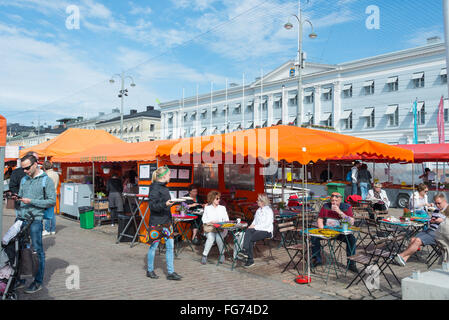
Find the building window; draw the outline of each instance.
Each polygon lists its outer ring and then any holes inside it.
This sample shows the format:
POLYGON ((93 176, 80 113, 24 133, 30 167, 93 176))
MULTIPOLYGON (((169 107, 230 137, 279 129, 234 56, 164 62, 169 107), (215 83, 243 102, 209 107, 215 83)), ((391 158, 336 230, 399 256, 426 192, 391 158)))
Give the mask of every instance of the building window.
POLYGON ((413 82, 414 88, 423 88, 425 84, 425 81, 424 72, 419 72, 421 73, 415 73, 412 78, 413 82))
POLYGON ((443 68, 440 73, 440 76, 441 84, 447 84, 447 69, 445 68, 443 68))
POLYGON ((366 128, 374 128, 375 126, 375 113, 374 108, 366 108, 362 116, 366 118, 366 128))
POLYGON ((289 98, 289 103, 288 101, 289 105, 293 106, 296 105, 297 105, 297 95, 291 98, 289 98))
POLYGON ((207 117, 207 112, 208 111, 204 110, 203 111, 201 114, 201 119, 206 119, 207 117))
POLYGON ((343 129, 346 130, 352 130, 353 128, 353 119, 352 110, 345 110, 343 113, 342 117, 343 121, 343 129))
POLYGON ((273 107, 276 109, 278 109, 282 107, 282 97, 277 97, 279 98, 275 98, 273 107))
POLYGON ((444 122, 448 122, 449 120, 449 109, 444 109, 444 122))
POLYGON ((312 91, 308 91, 310 92, 305 92, 305 103, 309 104, 314 103, 314 92, 312 91))
POLYGON ((375 85, 374 80, 368 80, 370 81, 366 81, 364 84, 365 95, 373 95, 375 91, 375 85))
POLYGON ((388 79, 387 84, 388 84, 388 88, 389 92, 399 91, 398 90, 398 77, 396 76, 397 77, 392 77, 388 79))
POLYGON ((332 100, 332 88, 327 88, 323 90, 323 100, 328 101, 332 100))
POLYGON ((155 127, 155 125, 154 124, 150 124, 150 132, 153 132, 155 127))
POLYGON ((388 107, 392 109, 391 111, 388 115, 388 123, 390 127, 395 127, 399 125, 399 109, 398 105, 393 105, 388 107))
POLYGON ((344 98, 348 98, 352 97, 353 93, 352 84, 348 84, 343 87, 343 96, 344 98))

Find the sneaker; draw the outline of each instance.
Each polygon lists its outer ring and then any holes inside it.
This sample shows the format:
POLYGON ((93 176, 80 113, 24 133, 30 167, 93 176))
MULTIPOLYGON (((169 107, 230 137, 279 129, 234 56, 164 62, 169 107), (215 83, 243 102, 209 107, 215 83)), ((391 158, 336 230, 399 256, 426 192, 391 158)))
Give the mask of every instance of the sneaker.
POLYGON ((24 290, 24 293, 31 294, 41 290, 42 289, 42 285, 34 281, 31 284, 28 288, 24 290))
POLYGON ((203 265, 207 264, 207 256, 205 256, 203 255, 201 260, 201 264, 203 265))
POLYGON ((111 226, 114 227, 114 223, 112 223, 111 226))
POLYGON ((42 236, 44 237, 50 235, 51 233, 45 230, 42 232, 42 236))
POLYGON ((147 271, 146 276, 153 279, 158 279, 159 277, 159 275, 158 277, 154 271, 149 272, 151 271, 147 271))
POLYGON ((248 258, 248 254, 245 250, 241 250, 238 254, 239 257, 248 258))
POLYGON ((55 235, 56 232, 50 232, 51 235, 55 235))
POLYGON ((249 267, 251 267, 255 265, 254 261, 250 261, 248 260, 244 266, 248 268, 249 267))
POLYGON ((180 276, 174 272, 172 273, 167 275, 167 280, 177 280, 177 281, 181 280, 181 276, 180 276))
POLYGON ((403 266, 407 265, 406 264, 405 260, 398 254, 395 257, 395 261, 399 264, 397 265, 403 266))

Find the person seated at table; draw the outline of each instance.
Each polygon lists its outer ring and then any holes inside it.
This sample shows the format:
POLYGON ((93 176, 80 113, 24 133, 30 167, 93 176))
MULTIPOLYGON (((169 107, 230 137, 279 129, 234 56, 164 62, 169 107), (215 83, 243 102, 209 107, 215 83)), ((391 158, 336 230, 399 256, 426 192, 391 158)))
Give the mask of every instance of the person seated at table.
MULTIPOLYGON (((324 204, 320 211, 317 221, 318 228, 323 229, 325 226, 339 228, 341 220, 345 219, 349 220, 350 225, 354 225, 354 219, 351 205, 342 202, 342 195, 335 191, 331 196, 330 202, 324 204)), ((342 234, 337 237, 337 240, 346 242, 346 253, 347 257, 354 255, 356 251, 356 239, 353 234, 344 235, 342 234)), ((313 237, 312 240, 312 266, 321 265, 321 246, 320 239, 313 237)), ((348 270, 358 273, 358 271, 355 262, 351 261, 348 261, 348 270)))
POLYGON ((426 212, 425 207, 431 207, 434 205, 428 203, 428 197, 427 195, 428 191, 428 187, 426 184, 422 183, 417 186, 417 191, 415 191, 412 197, 409 201, 409 207, 413 212, 413 216, 420 217, 428 217, 428 213, 426 212))
MULTIPOLYGON (((212 224, 220 222, 230 221, 225 207, 220 205, 219 206, 221 195, 221 193, 217 191, 210 191, 207 197, 207 201, 208 205, 205 206, 204 212, 202 217, 203 227, 207 224, 212 224)), ((223 252, 224 245, 223 240, 227 234, 227 230, 223 230, 219 235, 215 228, 212 232, 205 232, 206 238, 207 238, 202 256, 201 264, 206 264, 208 255, 210 250, 216 241, 219 251, 219 252, 223 252)), ((219 263, 224 263, 224 253, 220 258, 219 263)))
POLYGON ((253 254, 253 249, 255 242, 264 239, 272 237, 273 233, 274 214, 270 206, 270 201, 266 194, 259 194, 257 200, 258 208, 255 214, 254 219, 252 223, 245 232, 244 237, 242 248, 240 255, 247 258, 246 267, 250 267, 254 265, 253 254))
MULTIPOLYGON (((199 208, 203 208, 206 204, 202 204, 202 200, 201 200, 199 195, 198 194, 199 189, 197 185, 192 184, 188 188, 188 192, 189 190, 188 196, 192 198, 192 200, 186 200, 185 202, 190 210, 194 210, 199 208)), ((201 219, 196 219, 191 222, 193 226, 192 231, 192 243, 195 245, 201 244, 200 243, 199 239, 197 239, 198 232, 201 227, 201 219)))
MULTIPOLYGON (((376 183, 373 185, 373 189, 369 190, 367 195, 366 200, 379 200, 375 202, 374 202, 372 206, 372 209, 376 211, 387 211, 390 205, 390 202, 387 195, 385 190, 382 190, 382 184, 380 183, 376 183)), ((374 213, 370 212, 370 218, 374 220, 374 213)))
POLYGON ((433 212, 427 228, 425 231, 419 233, 414 237, 412 238, 408 247, 405 251, 395 256, 395 261, 401 266, 405 266, 408 259, 422 246, 435 244, 435 234, 438 229, 440 224, 445 221, 446 217, 449 216, 449 206, 446 197, 444 193, 439 193, 433 198, 437 208, 438 209, 433 212))

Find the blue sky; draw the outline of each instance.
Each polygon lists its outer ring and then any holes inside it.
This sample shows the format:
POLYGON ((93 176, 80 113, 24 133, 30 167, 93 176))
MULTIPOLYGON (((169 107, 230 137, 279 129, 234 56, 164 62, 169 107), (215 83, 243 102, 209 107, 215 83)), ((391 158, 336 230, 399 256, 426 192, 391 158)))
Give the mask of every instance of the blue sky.
MULTIPOLYGON (((163 101, 181 99, 183 87, 186 97, 196 95, 197 85, 200 93, 210 92, 212 81, 214 89, 223 89, 227 80, 241 84, 243 72, 247 82, 251 82, 263 72, 267 73, 296 56, 297 45, 296 20, 290 15, 297 13, 298 1, 278 0, 135 0, 131 1, 75 0, 0 0, 0 60, 2 64, 0 99, 0 113, 6 117, 9 123, 18 122, 29 125, 32 121, 54 126, 56 120, 65 117, 92 117, 120 106, 118 82, 112 85, 108 82, 112 75, 125 71, 133 77, 137 86, 131 89, 123 110, 128 113, 130 109, 144 110, 146 105, 156 105, 156 99, 163 101), (68 29, 65 24, 72 11, 65 11, 70 6, 76 6, 80 13, 79 29, 68 29), (284 30, 283 25, 290 20, 294 25, 294 30, 284 30)), ((303 15, 312 22, 319 38, 312 40, 306 38, 311 29, 305 24, 304 49, 307 53, 308 61, 330 64, 339 63, 423 45, 428 37, 439 36, 443 38, 442 0, 309 0, 302 0, 303 15), (368 16, 366 9, 370 4, 379 7, 380 29, 368 30, 365 24, 368 16)))

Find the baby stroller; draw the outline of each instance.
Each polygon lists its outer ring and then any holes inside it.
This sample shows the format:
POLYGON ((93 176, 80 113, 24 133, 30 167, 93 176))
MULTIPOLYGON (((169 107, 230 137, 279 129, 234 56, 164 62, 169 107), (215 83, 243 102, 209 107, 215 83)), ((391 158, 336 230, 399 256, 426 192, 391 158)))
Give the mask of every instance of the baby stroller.
POLYGON ((34 220, 34 216, 28 213, 25 218, 17 220, 15 224, 11 227, 2 239, 0 251, 0 296, 1 300, 17 300, 17 294, 15 290, 16 283, 19 278, 22 259, 22 249, 30 247, 30 234, 29 229, 34 220))

